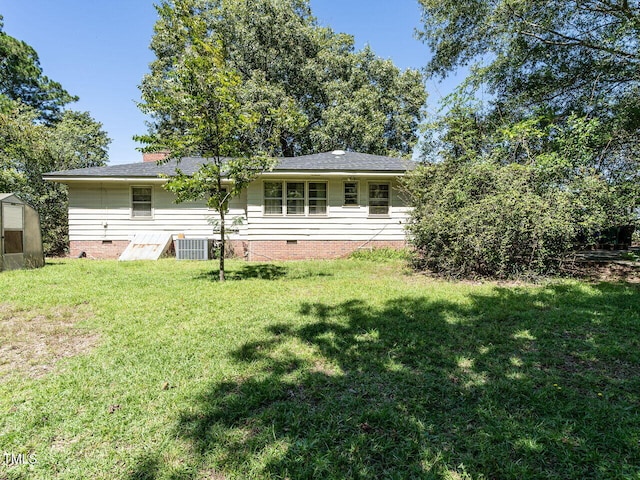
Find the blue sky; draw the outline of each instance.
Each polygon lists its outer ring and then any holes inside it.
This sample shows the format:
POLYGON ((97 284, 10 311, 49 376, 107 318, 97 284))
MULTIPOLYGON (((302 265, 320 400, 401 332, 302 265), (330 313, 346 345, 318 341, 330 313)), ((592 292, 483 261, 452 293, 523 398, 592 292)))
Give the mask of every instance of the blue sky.
MULTIPOLYGON (((140 162, 141 154, 135 150, 138 145, 131 136, 146 132, 145 118, 135 104, 139 99, 138 86, 154 56, 148 48, 157 16, 151 0, 0 0, 0 13, 4 18, 4 29, 6 33, 26 42, 36 50, 45 74, 63 85, 67 91, 80 97, 80 101, 69 107, 77 110, 88 111, 100 122, 113 140, 109 152, 109 164, 140 162)), ((378 56, 392 59, 399 68, 423 68, 429 59, 429 49, 413 37, 420 20, 420 10, 416 0, 311 0, 312 11, 321 24, 354 36, 357 49, 369 44, 378 56)), ((455 79, 441 83, 427 81, 429 110, 433 112, 440 97, 450 91, 455 79)))

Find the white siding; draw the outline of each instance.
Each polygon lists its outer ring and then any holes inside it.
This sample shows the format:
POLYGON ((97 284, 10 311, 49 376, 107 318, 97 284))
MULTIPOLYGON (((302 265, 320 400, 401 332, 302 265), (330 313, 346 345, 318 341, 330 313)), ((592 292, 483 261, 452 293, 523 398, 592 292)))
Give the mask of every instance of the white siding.
MULTIPOLYGON (((174 203, 174 195, 157 184, 153 185, 152 210, 152 218, 132 218, 130 190, 132 185, 145 186, 144 180, 138 183, 122 183, 112 182, 101 184, 90 183, 84 184, 70 184, 69 189, 69 233, 71 241, 88 240, 131 240, 137 232, 158 232, 163 231, 178 234, 182 233, 189 237, 205 237, 214 238, 213 227, 208 223, 208 219, 220 217, 217 213, 208 209, 204 202, 191 202, 179 204, 174 203)), ((246 195, 232 200, 227 218, 230 222, 233 217, 240 216, 246 218, 246 195)), ((246 228, 246 223, 240 226, 238 233, 229 236, 233 239, 240 238, 246 228)))
MULTIPOLYGON (((343 207, 344 183, 348 178, 333 177, 328 179, 317 176, 306 178, 282 176, 268 181, 328 181, 328 212, 326 216, 305 215, 301 216, 263 215, 263 179, 253 182, 242 196, 231 201, 228 220, 240 216, 246 219, 237 232, 230 235, 230 239, 263 240, 353 240, 365 242, 373 240, 405 240, 404 227, 408 218, 408 210, 399 193, 397 179, 376 177, 359 178, 359 206, 343 207), (389 216, 368 216, 368 182, 389 182, 391 186, 389 216)), ((183 233, 187 237, 216 237, 207 219, 220 217, 217 213, 208 209, 204 202, 175 204, 173 195, 158 184, 153 184, 152 218, 131 218, 131 186, 145 186, 144 180, 136 183, 115 182, 74 184, 69 184, 69 220, 70 240, 131 240, 136 233, 165 231, 175 234, 183 233)))

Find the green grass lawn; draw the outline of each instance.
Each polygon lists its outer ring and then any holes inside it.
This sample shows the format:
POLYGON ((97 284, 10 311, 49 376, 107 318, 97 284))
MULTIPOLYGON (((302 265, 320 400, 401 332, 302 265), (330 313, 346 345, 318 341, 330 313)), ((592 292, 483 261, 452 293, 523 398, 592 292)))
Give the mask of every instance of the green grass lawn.
POLYGON ((538 286, 450 283, 408 273, 400 260, 379 263, 363 260, 259 264, 230 261, 230 282, 216 282, 215 264, 166 260, 156 262, 54 261, 41 270, 2 272, 0 281, 0 478, 157 479, 339 478, 640 479, 640 289, 638 285, 553 281, 538 286), (10 455, 19 456, 28 464, 12 464, 10 455))

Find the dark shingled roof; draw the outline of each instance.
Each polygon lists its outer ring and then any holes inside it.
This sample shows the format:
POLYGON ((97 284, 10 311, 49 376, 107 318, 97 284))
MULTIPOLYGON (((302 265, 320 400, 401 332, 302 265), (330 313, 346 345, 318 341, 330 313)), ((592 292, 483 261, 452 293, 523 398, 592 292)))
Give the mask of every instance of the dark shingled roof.
MULTIPOLYGON (((333 152, 322 153, 288 158, 280 158, 277 165, 273 171, 287 172, 292 171, 307 171, 311 172, 326 171, 401 173, 414 168, 416 164, 411 161, 397 158, 351 152, 346 152, 340 155, 333 152)), ((45 174, 45 178, 72 177, 150 178, 156 178, 160 175, 172 175, 178 167, 184 174, 193 174, 207 160, 203 158, 187 157, 178 162, 174 160, 160 165, 154 162, 142 162, 101 167, 93 167, 52 172, 45 174)))

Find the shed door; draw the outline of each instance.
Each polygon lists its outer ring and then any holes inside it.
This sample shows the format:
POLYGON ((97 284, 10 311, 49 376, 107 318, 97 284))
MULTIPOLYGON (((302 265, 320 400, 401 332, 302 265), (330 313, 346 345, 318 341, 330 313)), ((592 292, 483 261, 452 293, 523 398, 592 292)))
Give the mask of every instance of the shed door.
POLYGON ((23 207, 22 205, 3 204, 2 226, 4 265, 5 269, 23 268, 24 260, 24 230, 23 207))

